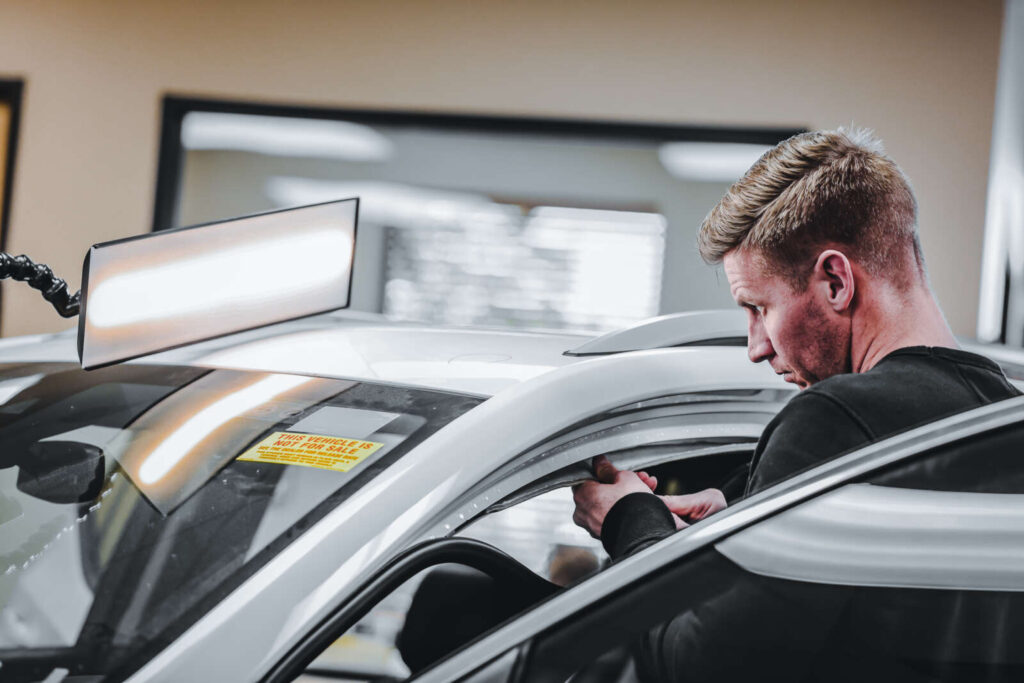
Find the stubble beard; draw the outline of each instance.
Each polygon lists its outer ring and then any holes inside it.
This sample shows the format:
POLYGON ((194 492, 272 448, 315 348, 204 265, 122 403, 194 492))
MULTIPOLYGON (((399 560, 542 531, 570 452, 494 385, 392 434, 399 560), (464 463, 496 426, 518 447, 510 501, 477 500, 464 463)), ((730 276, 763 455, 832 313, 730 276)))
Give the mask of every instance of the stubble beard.
POLYGON ((809 376, 802 378, 807 384, 800 384, 802 389, 833 376, 852 372, 851 345, 851 334, 852 328, 847 318, 838 318, 827 311, 811 306, 808 311, 808 317, 805 327, 805 337, 803 341, 812 352, 810 357, 816 361, 806 368, 809 376))

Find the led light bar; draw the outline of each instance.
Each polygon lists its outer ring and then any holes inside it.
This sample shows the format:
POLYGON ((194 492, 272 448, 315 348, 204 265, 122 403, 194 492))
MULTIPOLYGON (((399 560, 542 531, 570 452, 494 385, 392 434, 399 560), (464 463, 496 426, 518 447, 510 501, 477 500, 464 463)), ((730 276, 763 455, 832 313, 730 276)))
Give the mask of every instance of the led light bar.
POLYGON ((94 245, 87 254, 83 271, 82 304, 79 318, 78 351, 83 368, 89 369, 257 327, 346 307, 349 302, 359 199, 345 200, 260 214, 209 224, 160 232, 94 245))

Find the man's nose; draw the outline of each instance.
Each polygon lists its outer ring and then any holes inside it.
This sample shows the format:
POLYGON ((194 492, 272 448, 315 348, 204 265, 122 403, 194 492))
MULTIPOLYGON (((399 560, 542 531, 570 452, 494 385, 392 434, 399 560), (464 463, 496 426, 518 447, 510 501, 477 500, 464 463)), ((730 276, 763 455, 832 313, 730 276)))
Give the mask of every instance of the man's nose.
POLYGON ((748 356, 752 363, 757 363, 769 359, 774 355, 774 350, 762 323, 759 316, 752 317, 748 324, 748 356))

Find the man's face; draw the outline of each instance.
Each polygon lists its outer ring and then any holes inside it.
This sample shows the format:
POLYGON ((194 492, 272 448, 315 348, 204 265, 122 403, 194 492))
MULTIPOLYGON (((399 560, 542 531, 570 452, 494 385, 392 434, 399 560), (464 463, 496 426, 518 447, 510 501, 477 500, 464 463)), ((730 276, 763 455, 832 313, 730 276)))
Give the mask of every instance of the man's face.
POLYGON ((752 362, 767 361, 776 373, 803 389, 830 376, 850 371, 850 329, 846 319, 836 314, 828 304, 827 286, 812 279, 805 291, 795 291, 782 277, 768 273, 762 258, 749 250, 735 249, 725 255, 723 262, 731 293, 736 302, 748 312, 748 354, 752 362))

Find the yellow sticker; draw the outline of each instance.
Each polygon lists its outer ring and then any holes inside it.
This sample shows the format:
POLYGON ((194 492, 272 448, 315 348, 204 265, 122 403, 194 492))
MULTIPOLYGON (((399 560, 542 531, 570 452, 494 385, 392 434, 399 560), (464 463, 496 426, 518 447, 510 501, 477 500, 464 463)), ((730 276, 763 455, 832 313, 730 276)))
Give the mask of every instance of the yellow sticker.
POLYGON ((347 471, 383 446, 382 443, 328 436, 287 432, 275 432, 236 458, 244 461, 299 465, 337 471, 347 471))

